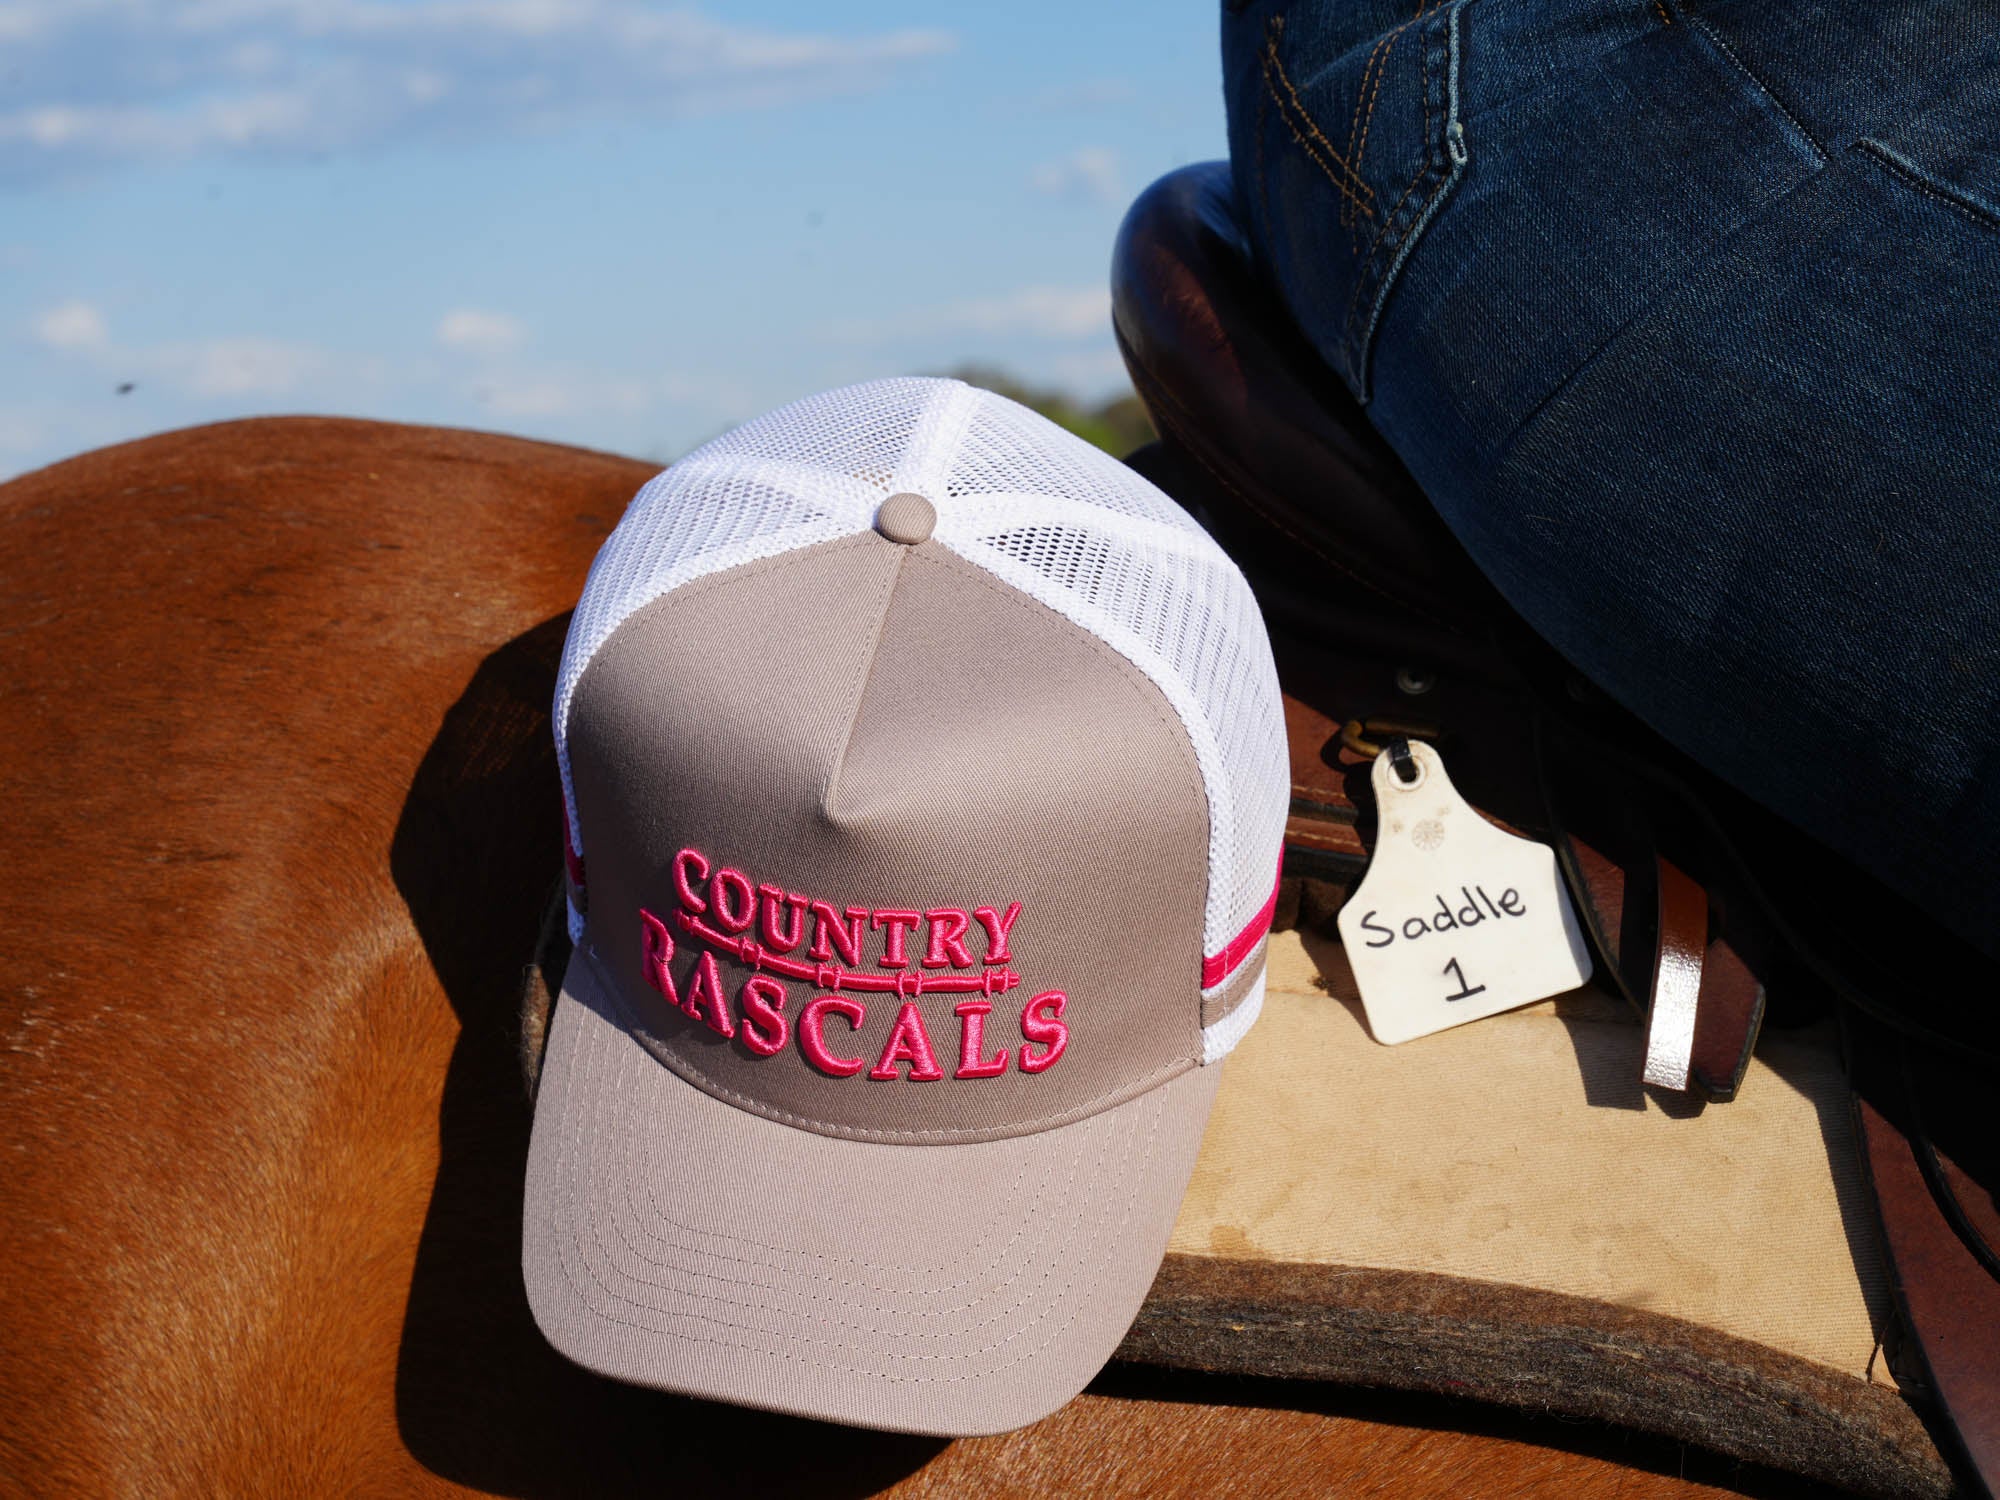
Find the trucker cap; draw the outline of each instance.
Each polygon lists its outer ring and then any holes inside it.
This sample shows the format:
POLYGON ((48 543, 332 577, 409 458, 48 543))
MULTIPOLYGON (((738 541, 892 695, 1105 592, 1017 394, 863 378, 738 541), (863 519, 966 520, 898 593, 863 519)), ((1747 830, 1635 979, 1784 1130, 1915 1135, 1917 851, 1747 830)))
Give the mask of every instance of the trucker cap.
POLYGON ((1258 1014, 1289 782, 1280 695, 1262 620, 1243 576, 1193 520, 1134 472, 1024 407, 956 381, 909 379, 857 385, 789 405, 710 442, 643 488, 595 560, 568 634, 553 712, 565 802, 572 952, 550 1030, 527 1169, 523 1267, 534 1318, 556 1349, 592 1371, 650 1387, 864 1426, 949 1436, 1008 1430, 1050 1413, 1087 1384, 1122 1339, 1158 1269, 1227 1054, 1258 1014))

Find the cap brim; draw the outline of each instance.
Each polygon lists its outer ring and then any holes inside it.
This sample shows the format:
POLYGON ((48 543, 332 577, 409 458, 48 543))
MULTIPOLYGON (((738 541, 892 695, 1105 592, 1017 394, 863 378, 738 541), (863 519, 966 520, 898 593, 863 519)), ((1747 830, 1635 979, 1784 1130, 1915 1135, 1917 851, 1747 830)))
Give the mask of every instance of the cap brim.
POLYGON ((706 1094, 661 1064, 634 1039, 618 1002, 580 949, 569 965, 550 1031, 528 1160, 522 1261, 534 1319, 555 1348, 589 1370, 636 1384, 798 1415, 890 1430, 959 1437, 1006 1431, 1046 1416, 1083 1389, 1129 1328, 1160 1265, 1219 1081, 1220 1066, 1197 1067, 1129 1101, 1065 1126, 1001 1140, 958 1145, 893 1145, 843 1139, 781 1124, 706 1094))

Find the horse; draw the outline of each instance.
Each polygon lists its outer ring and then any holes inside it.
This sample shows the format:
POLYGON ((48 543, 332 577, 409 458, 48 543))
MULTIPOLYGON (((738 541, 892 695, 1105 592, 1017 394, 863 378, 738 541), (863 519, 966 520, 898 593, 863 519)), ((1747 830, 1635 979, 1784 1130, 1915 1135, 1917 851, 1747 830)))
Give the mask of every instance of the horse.
POLYGON ((1117 1365, 1064 1411, 1020 1433, 953 1443, 834 1427, 624 1387, 568 1365, 535 1331, 520 1282, 519 1217, 530 1117, 519 1000, 562 853, 548 710, 567 617, 597 547, 654 465, 512 437, 359 421, 286 417, 206 426, 95 451, 0 485, 1 846, 20 881, 0 932, 0 1126, 10 1147, 0 1195, 0 1483, 8 1494, 572 1494, 792 1492, 804 1495, 1526 1493, 1562 1488, 1580 1497, 1804 1493, 1799 1483, 1656 1438, 1432 1398, 1117 1365))

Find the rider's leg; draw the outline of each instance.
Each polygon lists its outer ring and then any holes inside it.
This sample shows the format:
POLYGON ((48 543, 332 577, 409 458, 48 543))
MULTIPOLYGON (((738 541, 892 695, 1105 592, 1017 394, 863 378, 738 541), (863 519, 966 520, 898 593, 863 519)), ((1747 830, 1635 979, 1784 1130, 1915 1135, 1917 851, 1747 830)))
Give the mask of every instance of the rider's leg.
POLYGON ((1261 259, 1296 317, 1478 561, 1530 622, 1605 689, 1742 789, 1881 875, 1987 951, 2000 952, 2000 299, 2000 50, 1985 4, 1694 6, 1679 0, 1369 0, 1285 5, 1261 0, 1225 11, 1224 48, 1237 186, 1261 259))

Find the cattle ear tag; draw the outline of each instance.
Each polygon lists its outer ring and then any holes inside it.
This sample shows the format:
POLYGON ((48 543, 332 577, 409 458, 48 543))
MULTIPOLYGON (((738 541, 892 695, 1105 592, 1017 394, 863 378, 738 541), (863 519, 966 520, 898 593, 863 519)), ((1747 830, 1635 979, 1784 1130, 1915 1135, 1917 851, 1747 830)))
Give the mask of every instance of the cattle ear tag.
POLYGON ((1575 989, 1589 979, 1593 965, 1550 847, 1503 831, 1487 821, 1454 790, 1436 750, 1423 743, 1397 744, 1377 756, 1371 771, 1379 822, 1375 852, 1363 879, 1337 919, 1371 1030, 1378 1042, 1395 1044, 1575 989))

